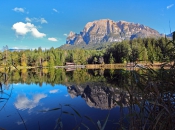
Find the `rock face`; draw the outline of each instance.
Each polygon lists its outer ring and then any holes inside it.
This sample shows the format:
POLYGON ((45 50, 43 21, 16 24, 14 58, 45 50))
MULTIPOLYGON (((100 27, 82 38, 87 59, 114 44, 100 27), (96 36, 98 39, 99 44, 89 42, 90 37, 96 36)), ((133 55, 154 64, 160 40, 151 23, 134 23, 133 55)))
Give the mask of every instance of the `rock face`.
POLYGON ((138 37, 142 38, 149 37, 159 37, 163 36, 161 35, 155 30, 143 25, 139 24, 132 23, 124 21, 115 22, 111 20, 107 19, 103 19, 96 21, 87 23, 84 28, 83 31, 80 32, 80 34, 77 34, 71 31, 66 40, 66 43, 69 44, 73 45, 84 44, 105 43, 103 42, 119 42, 123 40, 130 39, 138 38, 138 37))

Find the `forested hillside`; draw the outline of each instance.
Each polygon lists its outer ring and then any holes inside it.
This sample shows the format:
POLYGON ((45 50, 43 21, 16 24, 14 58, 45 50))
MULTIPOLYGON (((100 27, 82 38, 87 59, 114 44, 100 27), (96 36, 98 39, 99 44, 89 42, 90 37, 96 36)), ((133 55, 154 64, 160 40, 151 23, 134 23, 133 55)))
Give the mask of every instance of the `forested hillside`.
POLYGON ((32 50, 26 50, 16 51, 12 52, 8 50, 7 49, 2 52, 0 52, 3 60, 1 61, 3 65, 12 64, 16 66, 41 66, 45 67, 46 66, 50 67, 55 66, 60 66, 65 65, 65 62, 73 62, 77 64, 99 64, 106 63, 104 64, 115 63, 123 63, 135 61, 164 61, 168 61, 172 59, 172 51, 168 51, 168 50, 173 49, 173 44, 170 42, 168 45, 169 40, 165 38, 156 39, 152 38, 139 38, 137 39, 119 42, 114 43, 109 46, 106 46, 106 48, 96 50, 80 49, 67 50, 56 48, 51 48, 48 50, 42 50, 40 46, 38 49, 32 50), (163 55, 166 54, 166 56, 163 55))

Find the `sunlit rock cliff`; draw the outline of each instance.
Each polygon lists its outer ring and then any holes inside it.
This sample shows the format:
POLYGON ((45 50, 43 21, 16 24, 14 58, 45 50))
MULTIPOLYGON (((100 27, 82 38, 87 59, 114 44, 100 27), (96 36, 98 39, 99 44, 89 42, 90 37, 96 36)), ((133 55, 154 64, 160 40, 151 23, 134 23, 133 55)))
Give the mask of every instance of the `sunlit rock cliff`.
POLYGON ((116 22, 112 20, 107 19, 104 19, 96 21, 90 22, 89 22, 85 25, 84 29, 78 34, 75 33, 71 31, 67 38, 66 43, 69 44, 73 45, 86 44, 102 43, 107 42, 116 42, 128 39, 132 39, 140 37, 140 38, 153 37, 157 38, 162 36, 160 33, 155 30, 149 27, 137 23, 137 24, 124 21, 120 21, 116 22))

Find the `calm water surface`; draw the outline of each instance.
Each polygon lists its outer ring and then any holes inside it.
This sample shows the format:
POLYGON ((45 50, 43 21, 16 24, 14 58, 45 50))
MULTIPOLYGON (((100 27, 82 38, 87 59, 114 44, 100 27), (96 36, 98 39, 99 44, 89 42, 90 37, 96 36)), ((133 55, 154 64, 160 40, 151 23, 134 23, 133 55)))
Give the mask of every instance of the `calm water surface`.
POLYGON ((55 130, 53 129, 62 130, 100 130, 104 128, 105 130, 128 129, 174 129, 175 115, 174 99, 175 94, 174 84, 175 82, 173 76, 175 71, 169 70, 124 70, 93 70, 79 69, 72 71, 67 71, 63 69, 31 69, 29 70, 14 70, 7 73, 0 73, 0 130, 55 130))
MULTIPOLYGON (((8 130, 22 130, 26 129, 31 130, 47 130, 63 128, 65 130, 78 129, 79 127, 82 129, 87 129, 87 127, 91 129, 97 129, 99 120, 102 127, 105 122, 106 118, 108 117, 107 123, 105 129, 115 129, 119 126, 116 123, 121 119, 124 114, 128 113, 128 109, 125 106, 125 99, 121 101, 121 88, 113 87, 111 83, 117 80, 111 75, 107 72, 100 72, 98 69, 97 72, 92 71, 87 73, 87 71, 71 72, 63 72, 59 73, 54 69, 54 73, 46 72, 37 73, 36 71, 12 72, 10 79, 11 83, 2 86, 1 97, 0 110, 0 128, 8 130), (122 110, 116 102, 120 100, 124 107, 122 110)), ((115 87, 116 84, 113 83, 115 87)))

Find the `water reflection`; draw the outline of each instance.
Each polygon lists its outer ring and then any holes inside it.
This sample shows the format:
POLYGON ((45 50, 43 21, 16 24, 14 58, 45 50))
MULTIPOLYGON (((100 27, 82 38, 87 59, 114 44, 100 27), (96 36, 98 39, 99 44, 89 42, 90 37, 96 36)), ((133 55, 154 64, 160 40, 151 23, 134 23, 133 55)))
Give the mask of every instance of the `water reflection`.
POLYGON ((30 99, 24 94, 19 94, 17 97, 17 98, 14 104, 17 109, 22 110, 29 109, 29 110, 36 107, 39 103, 41 99, 45 98, 48 96, 45 94, 36 94, 32 95, 32 98, 30 99))
POLYGON ((23 121, 17 121, 16 123, 19 125, 23 125, 24 122, 26 123, 27 121, 25 119, 23 123, 23 121))
POLYGON ((49 93, 53 94, 58 93, 59 89, 53 89, 55 90, 50 90, 49 93))
POLYGON ((109 110, 117 106, 118 105, 117 102, 120 102, 124 105, 122 106, 126 105, 126 96, 128 96, 129 95, 125 93, 120 91, 118 88, 108 87, 104 86, 104 84, 99 85, 92 84, 94 85, 87 85, 86 87, 78 86, 73 85, 68 87, 68 91, 71 97, 73 98, 79 96, 85 100, 88 105, 88 106, 96 108, 105 109, 109 109, 109 110), (122 97, 124 98, 121 98, 122 97))
MULTIPOLYGON (((55 125, 62 124, 64 129, 72 129, 76 126, 87 129, 82 123, 89 127, 91 129, 98 129, 99 121, 102 126, 107 118, 106 129, 115 129, 123 127, 127 129, 136 127, 141 128, 144 126, 154 126, 155 122, 162 123, 155 117, 160 117, 160 119, 165 122, 167 118, 172 120, 170 121, 175 121, 174 116, 172 116, 168 113, 174 114, 174 89, 172 85, 174 81, 170 84, 166 80, 163 82, 154 75, 154 77, 148 73, 143 71, 139 72, 135 71, 115 70, 90 70, 82 69, 71 72, 67 72, 62 69, 52 69, 48 70, 36 69, 32 69, 27 71, 17 70, 12 71, 7 74, 8 81, 1 85, 0 112, 0 122, 4 125, 0 125, 0 128, 11 129, 24 129, 24 124, 25 122, 28 129, 38 129, 38 122, 40 125, 40 129, 54 129, 55 125), (158 88, 159 85, 166 86, 166 90, 158 88), (18 110, 22 118, 17 114, 16 109, 18 110), (9 121, 13 125, 9 126, 9 121), (164 106, 160 106, 159 104, 164 104, 164 106), (71 123, 67 121, 71 119, 71 123), (160 115, 166 115, 163 117, 160 115), (165 108, 165 106, 170 108, 165 108)), ((158 70, 157 75, 162 74, 162 79, 168 79, 166 73, 164 74, 158 70)), ((0 77, 2 82, 4 77, 0 77)))

